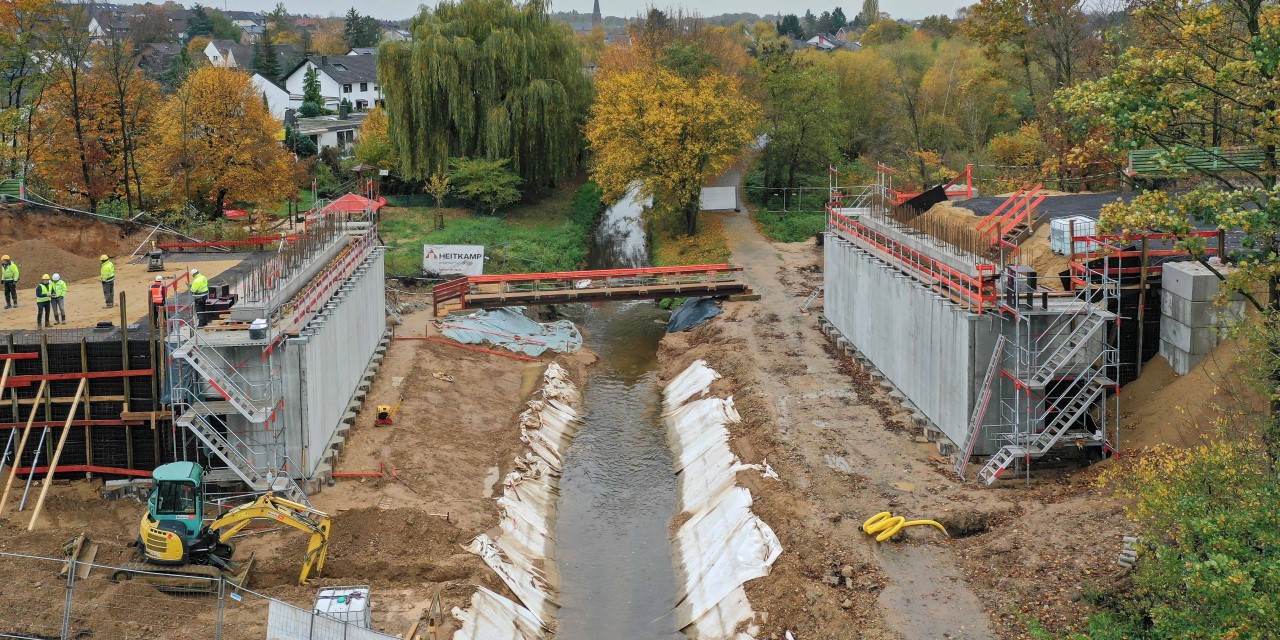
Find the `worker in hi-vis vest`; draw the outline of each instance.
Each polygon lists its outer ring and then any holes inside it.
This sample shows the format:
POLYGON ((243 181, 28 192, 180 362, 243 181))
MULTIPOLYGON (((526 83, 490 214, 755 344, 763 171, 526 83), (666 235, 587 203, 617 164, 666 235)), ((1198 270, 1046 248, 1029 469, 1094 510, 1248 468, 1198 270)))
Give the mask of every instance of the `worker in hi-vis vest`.
POLYGON ((193 269, 190 285, 190 292, 194 300, 197 319, 197 325, 201 327, 205 326, 208 322, 205 311, 209 294, 209 285, 207 277, 200 273, 199 269, 193 269))
POLYGON ((163 276, 156 275, 154 282, 150 286, 150 290, 151 316, 153 324, 157 327, 161 326, 164 320, 164 310, 166 298, 166 291, 163 276))
POLYGON ((67 284, 57 272, 52 275, 52 282, 51 311, 53 316, 54 324, 66 324, 65 298, 67 291, 67 284))
POLYGON ((35 290, 35 294, 38 312, 37 324, 37 328, 46 327, 50 327, 50 311, 53 288, 49 274, 43 274, 35 290))
POLYGON ((17 284, 19 280, 19 269, 15 262, 12 261, 9 255, 4 255, 0 257, 0 278, 3 282, 5 302, 5 309, 18 306, 18 301, 17 284))
POLYGON ((106 308, 112 308, 114 305, 114 282, 116 273, 115 266, 108 256, 104 254, 100 256, 101 267, 100 272, 100 277, 102 284, 106 308))

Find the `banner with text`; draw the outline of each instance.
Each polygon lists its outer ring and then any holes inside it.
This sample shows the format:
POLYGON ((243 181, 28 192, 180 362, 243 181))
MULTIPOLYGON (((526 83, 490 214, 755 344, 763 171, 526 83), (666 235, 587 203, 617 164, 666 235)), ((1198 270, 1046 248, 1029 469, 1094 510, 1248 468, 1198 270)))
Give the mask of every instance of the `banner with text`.
POLYGON ((450 275, 482 275, 484 259, 484 245, 424 245, 423 269, 427 274, 450 275))

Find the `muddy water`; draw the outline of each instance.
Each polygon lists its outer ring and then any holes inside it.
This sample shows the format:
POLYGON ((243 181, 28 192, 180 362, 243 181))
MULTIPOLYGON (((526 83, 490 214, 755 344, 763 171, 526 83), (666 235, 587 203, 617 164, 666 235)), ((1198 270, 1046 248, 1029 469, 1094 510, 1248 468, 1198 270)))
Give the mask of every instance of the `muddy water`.
MULTIPOLYGON (((568 449, 561 480, 557 530, 557 558, 561 576, 561 605, 557 638, 564 640, 601 640, 609 637, 636 640, 680 638, 670 611, 674 605, 675 583, 667 534, 668 523, 675 509, 675 487, 671 454, 664 437, 656 352, 665 327, 658 322, 664 315, 650 302, 622 302, 596 305, 575 305, 563 311, 581 327, 588 345, 600 358, 589 374, 583 394, 584 423, 568 449)), ((626 198, 607 211, 596 232, 590 256, 591 268, 645 267, 648 258, 638 202, 626 198)))

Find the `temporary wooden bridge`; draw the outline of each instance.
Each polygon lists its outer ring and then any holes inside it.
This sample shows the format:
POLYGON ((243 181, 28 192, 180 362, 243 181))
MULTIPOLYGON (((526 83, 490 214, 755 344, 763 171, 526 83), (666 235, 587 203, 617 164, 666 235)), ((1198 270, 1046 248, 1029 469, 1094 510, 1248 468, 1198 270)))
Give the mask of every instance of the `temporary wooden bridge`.
POLYGON ((751 293, 743 277, 742 268, 725 264, 687 266, 472 276, 462 277, 439 284, 433 290, 436 315, 448 310, 490 308, 533 304, 654 299, 701 296, 726 296, 751 293))

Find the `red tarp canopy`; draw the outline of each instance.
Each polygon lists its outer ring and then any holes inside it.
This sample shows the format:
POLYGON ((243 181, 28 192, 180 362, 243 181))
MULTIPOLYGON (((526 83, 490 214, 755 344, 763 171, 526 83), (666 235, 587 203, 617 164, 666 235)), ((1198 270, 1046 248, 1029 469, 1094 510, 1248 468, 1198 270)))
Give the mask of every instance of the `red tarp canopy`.
POLYGON ((387 203, 380 195, 375 201, 355 194, 349 193, 331 202, 319 211, 320 215, 343 213, 355 213, 376 212, 387 203))
POLYGON ((229 219, 236 219, 243 218, 248 216, 248 211, 244 210, 224 210, 224 216, 229 219))

